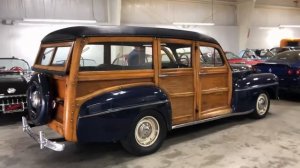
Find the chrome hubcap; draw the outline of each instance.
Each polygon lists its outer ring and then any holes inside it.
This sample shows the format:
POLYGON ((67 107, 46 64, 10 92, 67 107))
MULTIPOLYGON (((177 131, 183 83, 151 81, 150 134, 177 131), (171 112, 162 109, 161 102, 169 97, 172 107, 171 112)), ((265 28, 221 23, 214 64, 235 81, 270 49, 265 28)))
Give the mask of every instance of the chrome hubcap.
POLYGON ((41 102, 40 97, 40 93, 38 91, 34 91, 31 98, 32 107, 37 108, 39 107, 41 102))
POLYGON ((141 146, 146 147, 150 146, 155 143, 155 142, 157 139, 158 138, 160 129, 159 128, 159 124, 155 117, 149 116, 147 116, 143 118, 137 123, 135 130, 135 138, 137 143, 141 146))
POLYGON ((257 112, 259 115, 263 115, 267 112, 268 104, 269 104, 267 95, 263 93, 261 94, 260 94, 257 100, 256 106, 257 112))

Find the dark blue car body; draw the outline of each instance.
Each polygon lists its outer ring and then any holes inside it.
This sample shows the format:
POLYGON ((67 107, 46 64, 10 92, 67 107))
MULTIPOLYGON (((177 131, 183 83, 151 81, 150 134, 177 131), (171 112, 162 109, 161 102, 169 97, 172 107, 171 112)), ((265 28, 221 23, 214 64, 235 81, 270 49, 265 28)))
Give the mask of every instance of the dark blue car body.
POLYGON ((265 72, 272 73, 278 76, 279 80, 279 89, 296 92, 300 93, 300 51, 287 51, 280 53, 263 63, 258 64, 253 68, 259 73, 265 72))

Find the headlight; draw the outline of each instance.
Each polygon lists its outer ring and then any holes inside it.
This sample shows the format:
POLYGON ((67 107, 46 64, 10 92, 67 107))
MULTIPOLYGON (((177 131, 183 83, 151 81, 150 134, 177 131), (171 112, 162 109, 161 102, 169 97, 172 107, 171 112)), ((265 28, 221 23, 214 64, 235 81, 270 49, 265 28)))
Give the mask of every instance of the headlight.
POLYGON ((31 100, 32 107, 36 108, 39 107, 41 102, 40 95, 38 91, 34 91, 32 95, 31 100))

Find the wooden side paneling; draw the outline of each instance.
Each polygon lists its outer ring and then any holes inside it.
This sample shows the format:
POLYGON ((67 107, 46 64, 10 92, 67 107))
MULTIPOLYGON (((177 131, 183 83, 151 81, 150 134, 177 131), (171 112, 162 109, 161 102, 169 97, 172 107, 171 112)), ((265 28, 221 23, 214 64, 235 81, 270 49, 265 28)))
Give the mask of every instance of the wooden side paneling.
POLYGON ((160 78, 160 82, 158 83, 162 84, 162 88, 169 94, 178 93, 190 92, 194 92, 193 79, 193 74, 186 76, 172 76, 164 78, 160 78))
POLYGON ((226 87, 227 89, 228 85, 228 81, 227 74, 212 74, 208 75, 205 75, 201 76, 202 85, 202 89, 203 91, 208 89, 215 88, 222 88, 226 87))
POLYGON ((201 108, 201 112, 202 114, 206 111, 210 109, 212 109, 220 107, 227 107, 227 91, 222 92, 218 91, 218 92, 203 94, 202 95, 202 99, 201 104, 202 104, 201 108))
MULTIPOLYGON (((193 46, 193 42, 188 40, 170 39, 160 39, 161 43, 158 43, 158 56, 159 74, 158 83, 161 88, 167 93, 169 98, 170 98, 172 111, 172 125, 180 124, 193 121, 195 117, 195 109, 196 105, 195 98, 196 97, 195 90, 194 74, 195 72, 193 68, 177 68, 161 69, 161 49, 160 44, 163 43, 172 43, 189 45, 193 46)), ((192 57, 192 61, 194 56, 194 50, 191 51, 192 57)))
POLYGON ((154 84, 153 78, 143 78, 139 79, 126 79, 110 80, 106 80, 88 81, 82 81, 78 82, 77 89, 76 87, 77 97, 81 97, 85 95, 89 94, 98 90, 99 90, 115 86, 123 85, 128 84, 136 83, 149 82, 153 82, 154 84))
POLYGON ((194 111, 193 107, 194 105, 194 95, 190 96, 185 96, 175 97, 171 96, 170 99, 171 99, 172 113, 172 124, 179 124, 191 121, 193 121, 194 111))

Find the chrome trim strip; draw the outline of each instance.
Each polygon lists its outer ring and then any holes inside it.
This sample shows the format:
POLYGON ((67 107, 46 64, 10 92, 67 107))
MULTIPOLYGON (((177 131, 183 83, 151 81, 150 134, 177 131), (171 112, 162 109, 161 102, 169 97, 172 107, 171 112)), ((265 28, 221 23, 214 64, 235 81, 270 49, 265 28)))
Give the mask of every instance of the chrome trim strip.
POLYGON ((248 111, 242 112, 237 112, 224 115, 214 117, 210 118, 197 121, 181 124, 172 126, 172 129, 175 129, 184 127, 198 124, 207 122, 216 120, 229 117, 236 116, 245 115, 249 114, 254 111, 253 109, 248 111))
POLYGON ((233 91, 239 92, 240 91, 244 91, 254 89, 267 87, 277 85, 280 83, 276 82, 275 83, 262 85, 255 85, 248 88, 241 89, 237 89, 233 91))
POLYGON ((63 144, 48 140, 45 136, 45 134, 41 131, 39 131, 39 134, 34 133, 31 128, 28 124, 27 119, 24 117, 22 117, 23 132, 27 133, 28 135, 38 143, 40 144, 40 149, 44 149, 42 148, 46 147, 55 151, 63 151, 65 147, 65 145, 63 144))
POLYGON ((117 108, 111 109, 101 112, 95 113, 97 114, 93 114, 82 116, 80 116, 79 119, 83 118, 87 118, 90 117, 103 115, 116 112, 124 110, 132 109, 141 107, 153 105, 162 104, 169 102, 168 100, 163 100, 165 101, 160 101, 156 102, 143 104, 130 106, 117 108))
POLYGON ((5 96, 0 95, 0 98, 9 98, 18 97, 22 97, 26 96, 26 94, 23 94, 19 95, 3 95, 5 96))

